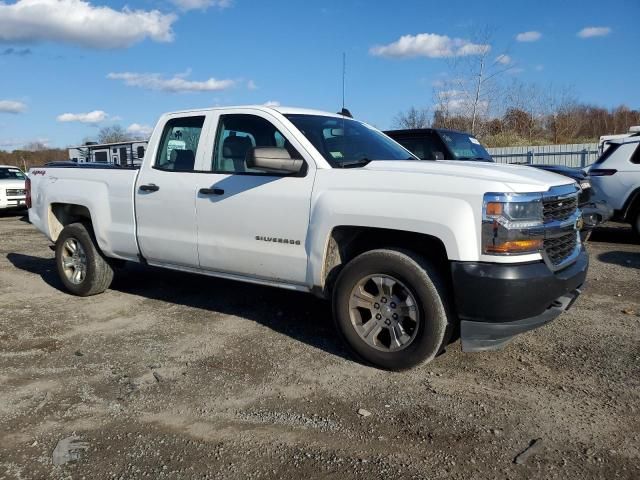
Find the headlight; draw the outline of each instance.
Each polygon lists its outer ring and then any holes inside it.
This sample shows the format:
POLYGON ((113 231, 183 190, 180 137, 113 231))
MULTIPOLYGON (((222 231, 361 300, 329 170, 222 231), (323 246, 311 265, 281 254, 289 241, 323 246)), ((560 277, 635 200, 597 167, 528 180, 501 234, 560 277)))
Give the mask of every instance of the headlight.
POLYGON ((520 194, 487 193, 484 197, 482 236, 482 253, 493 255, 507 255, 535 253, 542 250, 544 234, 543 225, 542 193, 520 194))

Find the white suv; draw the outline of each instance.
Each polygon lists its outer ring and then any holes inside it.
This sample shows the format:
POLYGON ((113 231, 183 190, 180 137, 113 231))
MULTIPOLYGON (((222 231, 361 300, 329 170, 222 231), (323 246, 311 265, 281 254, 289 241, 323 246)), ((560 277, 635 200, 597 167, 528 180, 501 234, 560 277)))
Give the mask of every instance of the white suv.
POLYGON ((606 201, 614 210, 613 219, 631 224, 636 234, 640 237, 640 137, 630 137, 608 141, 609 145, 601 156, 588 170, 594 190, 594 196, 598 199, 606 201))
POLYGON ((26 208, 26 198, 25 181, 26 177, 20 169, 14 166, 0 165, 0 210, 9 209, 22 209, 26 208))

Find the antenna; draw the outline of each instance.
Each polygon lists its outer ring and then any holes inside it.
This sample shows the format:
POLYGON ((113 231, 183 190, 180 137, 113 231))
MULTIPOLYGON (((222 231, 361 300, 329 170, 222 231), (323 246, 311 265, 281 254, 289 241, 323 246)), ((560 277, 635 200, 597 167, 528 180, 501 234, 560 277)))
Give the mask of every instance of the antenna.
POLYGON ((343 56, 342 87, 342 108, 344 111, 345 105, 345 93, 346 73, 346 52, 343 52, 343 56))
POLYGON ((341 111, 336 113, 345 117, 353 118, 351 112, 345 108, 345 94, 346 72, 346 54, 347 53, 343 52, 343 62, 342 85, 342 106, 341 111))

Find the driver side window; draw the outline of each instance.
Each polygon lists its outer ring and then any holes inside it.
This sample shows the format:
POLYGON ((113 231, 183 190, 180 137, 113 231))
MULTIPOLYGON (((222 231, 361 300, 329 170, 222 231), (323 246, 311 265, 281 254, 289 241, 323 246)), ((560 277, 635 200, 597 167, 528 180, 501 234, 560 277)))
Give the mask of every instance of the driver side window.
POLYGON ((257 147, 274 147, 287 149, 292 158, 301 158, 299 154, 277 128, 269 121, 261 117, 248 114, 227 114, 220 117, 212 162, 212 171, 218 173, 241 174, 265 174, 263 171, 249 168, 246 162, 253 149, 257 147))
POLYGON ((204 116, 195 116, 193 117, 184 117, 171 119, 166 124, 162 136, 155 164, 156 168, 164 170, 177 171, 194 171, 197 149, 205 118, 204 116))

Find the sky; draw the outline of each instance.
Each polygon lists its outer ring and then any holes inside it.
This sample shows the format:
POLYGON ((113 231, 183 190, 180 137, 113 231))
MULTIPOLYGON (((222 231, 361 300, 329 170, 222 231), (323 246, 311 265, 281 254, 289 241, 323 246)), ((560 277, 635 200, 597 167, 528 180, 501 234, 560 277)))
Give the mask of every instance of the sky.
POLYGON ((489 48, 489 58, 509 68, 501 77, 513 77, 523 82, 569 89, 581 101, 609 108, 621 104, 640 109, 640 65, 638 61, 640 0, 579 1, 411 0, 380 1, 346 0, 128 0, 0 0, 0 149, 12 150, 35 140, 56 147, 70 146, 95 136, 100 127, 118 124, 138 135, 146 135, 160 115, 168 111, 215 106, 270 103, 335 111, 341 108, 343 51, 346 55, 346 105, 356 117, 382 129, 390 127, 396 114, 413 106, 420 107, 432 105, 434 86, 448 77, 452 60, 472 58, 489 48), (492 32, 490 45, 477 40, 479 31, 487 28, 492 32))

